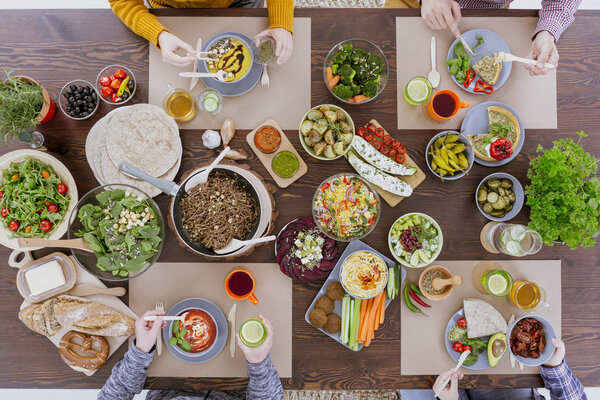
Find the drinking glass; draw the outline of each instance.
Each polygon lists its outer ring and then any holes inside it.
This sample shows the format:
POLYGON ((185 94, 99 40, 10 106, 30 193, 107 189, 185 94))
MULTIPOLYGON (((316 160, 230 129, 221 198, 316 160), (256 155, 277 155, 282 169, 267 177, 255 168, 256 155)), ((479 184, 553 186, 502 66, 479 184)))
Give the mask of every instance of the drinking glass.
POLYGON ((534 282, 519 280, 514 283, 514 284, 509 296, 509 299, 512 304, 524 311, 531 312, 538 310, 543 307, 547 307, 550 305, 546 301, 546 295, 544 290, 541 286, 534 282))
POLYGON ((482 245, 491 253, 501 253, 517 257, 535 254, 541 249, 543 243, 539 233, 524 226, 519 224, 495 223, 489 223, 483 228, 481 236, 482 245))

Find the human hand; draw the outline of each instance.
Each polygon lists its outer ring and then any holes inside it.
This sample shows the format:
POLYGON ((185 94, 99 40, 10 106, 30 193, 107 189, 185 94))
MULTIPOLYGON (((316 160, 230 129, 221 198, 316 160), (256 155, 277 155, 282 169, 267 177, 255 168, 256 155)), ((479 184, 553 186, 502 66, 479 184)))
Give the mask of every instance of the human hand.
POLYGON ((273 39, 275 43, 275 56, 277 56, 277 64, 281 65, 287 62, 290 57, 292 53, 293 47, 293 41, 292 34, 285 29, 281 28, 272 28, 264 31, 255 36, 254 41, 258 47, 259 42, 258 38, 265 37, 269 37, 273 39))
POLYGON ((441 400, 459 400, 458 387, 458 381, 462 379, 464 375, 460 372, 454 372, 454 369, 451 369, 438 376, 432 388, 435 393, 438 393, 437 397, 441 400), (450 376, 450 387, 446 383, 446 387, 441 386, 450 376))
POLYGON ((273 328, 269 320, 260 313, 259 317, 263 322, 267 329, 267 336, 264 342, 260 346, 254 347, 249 347, 243 344, 238 334, 236 334, 237 341, 238 345, 244 354, 246 359, 249 363, 256 364, 260 363, 266 359, 269 354, 272 347, 273 339, 273 328))
POLYGON ((525 68, 528 69, 531 76, 542 75, 547 74, 550 69, 544 67, 544 63, 549 63, 557 67, 559 58, 554 36, 549 32, 544 30, 538 33, 532 43, 531 51, 528 58, 539 62, 535 65, 526 64, 525 68))
POLYGON ((148 353, 152 348, 157 340, 160 329, 166 325, 162 317, 157 318, 156 321, 146 321, 143 319, 147 316, 164 316, 165 311, 152 310, 146 312, 143 316, 138 319, 135 324, 136 346, 141 352, 148 353))
POLYGON ((188 65, 192 63, 196 60, 196 53, 193 47, 170 32, 163 30, 158 37, 158 42, 162 55, 162 61, 180 67, 188 65), (189 55, 185 56, 181 56, 175 52, 180 49, 185 50, 189 55))
POLYGON ((547 367, 554 367, 559 366, 563 362, 565 355, 566 351, 565 346, 563 341, 556 338, 552 338, 552 343, 556 348, 554 353, 550 359, 546 363, 542 364, 547 367))
POLYGON ((458 28, 458 24, 461 19, 461 13, 459 3, 453 0, 422 0, 421 11, 421 17, 424 22, 430 29, 435 30, 450 29, 456 38, 460 36, 460 32, 458 28))

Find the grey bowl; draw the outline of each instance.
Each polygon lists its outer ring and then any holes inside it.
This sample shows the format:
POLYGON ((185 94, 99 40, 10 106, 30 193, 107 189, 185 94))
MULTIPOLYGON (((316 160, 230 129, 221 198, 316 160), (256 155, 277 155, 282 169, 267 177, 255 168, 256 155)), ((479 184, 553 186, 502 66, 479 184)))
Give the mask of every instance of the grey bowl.
POLYGON ((475 192, 475 202, 479 211, 487 218, 493 221, 500 222, 505 222, 515 217, 520 211, 524 203, 524 191, 522 186, 516 178, 509 174, 500 172, 491 174, 484 178, 479 184, 475 192), (480 204, 477 200, 477 194, 482 184, 490 179, 509 179, 513 185, 512 189, 516 197, 512 210, 508 212, 505 216, 500 218, 492 216, 484 212, 480 204))
POLYGON ((471 145, 470 141, 462 134, 458 132, 454 131, 443 131, 433 136, 426 147, 425 154, 426 162, 429 169, 435 176, 444 180, 455 180, 459 179, 468 174, 472 167, 474 162, 474 152, 471 145), (466 171, 458 173, 452 176, 448 175, 442 177, 431 168, 431 156, 429 155, 429 151, 433 144, 436 139, 442 136, 445 136, 449 134, 458 134, 459 136, 458 142, 465 144, 465 152, 467 160, 469 165, 466 171))
POLYGON ((512 352, 510 348, 510 339, 513 328, 515 327, 517 323, 525 318, 533 318, 539 321, 543 326, 544 333, 546 338, 546 347, 540 354, 540 358, 535 358, 523 357, 519 355, 513 354, 518 361, 527 366, 538 366, 543 364, 551 358, 556 348, 552 343, 551 339, 556 338, 556 334, 552 326, 549 321, 542 317, 537 315, 527 315, 515 320, 508 328, 506 335, 508 341, 509 349, 512 352))
POLYGON ((389 70, 389 64, 385 55, 379 47, 370 41, 362 39, 349 39, 336 44, 329 52, 323 66, 323 78, 328 91, 338 100, 346 104, 353 105, 362 105, 370 102, 379 96, 380 93, 384 90, 388 80, 389 70), (376 95, 369 99, 369 100, 358 103, 354 103, 337 97, 329 87, 326 76, 326 68, 333 64, 333 59, 338 51, 346 44, 352 44, 353 47, 363 49, 369 53, 373 53, 379 56, 383 59, 385 66, 381 74, 381 78, 378 86, 376 95))

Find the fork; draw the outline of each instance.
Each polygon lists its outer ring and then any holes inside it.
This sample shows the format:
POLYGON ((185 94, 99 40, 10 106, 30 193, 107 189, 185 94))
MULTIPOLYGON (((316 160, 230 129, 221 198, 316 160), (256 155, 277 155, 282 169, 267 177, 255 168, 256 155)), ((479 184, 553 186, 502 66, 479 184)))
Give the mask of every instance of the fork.
MULTIPOLYGON (((158 333, 156 345, 157 351, 157 353, 160 357, 162 350, 162 329, 160 329, 158 333)), ((155 305, 155 310, 160 311, 164 311, 164 305, 162 301, 157 301, 155 305)))
POLYGON ((267 64, 264 64, 261 78, 261 84, 262 88, 268 88, 270 85, 270 81, 269 76, 267 70, 267 64))

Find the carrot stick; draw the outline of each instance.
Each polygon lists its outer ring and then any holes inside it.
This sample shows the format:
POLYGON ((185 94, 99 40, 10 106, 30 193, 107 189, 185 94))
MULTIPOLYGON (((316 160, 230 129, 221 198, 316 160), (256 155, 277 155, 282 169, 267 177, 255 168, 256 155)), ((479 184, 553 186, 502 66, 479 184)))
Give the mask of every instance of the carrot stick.
POLYGON ((347 102, 354 103, 354 99, 353 97, 349 97, 351 98, 346 99, 347 102))
POLYGON ((384 294, 384 299, 381 304, 380 320, 379 323, 382 324, 384 323, 385 313, 385 298, 386 296, 384 294))
POLYGON ((369 308, 370 310, 366 324, 367 326, 367 336, 365 344, 370 341, 369 337, 374 336, 375 320, 375 316, 377 311, 379 307, 379 304, 382 298, 381 294, 376 297, 372 301, 369 308))
POLYGON ((355 103, 359 103, 367 100, 371 98, 369 96, 361 95, 357 95, 353 97, 355 103))
POLYGON ((341 79, 339 75, 334 76, 332 79, 328 81, 328 85, 330 89, 332 89, 339 83, 340 79, 341 79))
POLYGON ((367 333, 369 325, 370 316, 371 310, 372 299, 370 299, 366 301, 367 304, 365 312, 365 318, 363 322, 360 327, 360 337, 363 342, 367 340, 367 333))
POLYGON ((375 318, 374 327, 373 325, 374 330, 377 330, 379 328, 379 324, 380 318, 381 309, 382 308, 378 307, 375 313, 375 318))
POLYGON ((333 78, 333 74, 332 69, 331 67, 327 67, 326 70, 326 76, 327 82, 330 82, 333 78))

